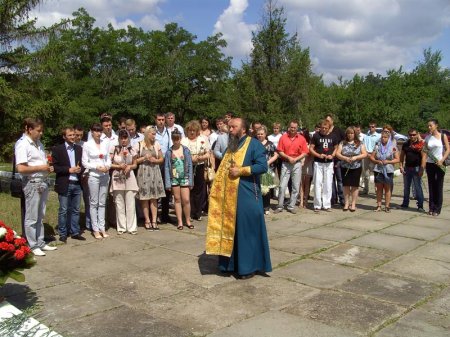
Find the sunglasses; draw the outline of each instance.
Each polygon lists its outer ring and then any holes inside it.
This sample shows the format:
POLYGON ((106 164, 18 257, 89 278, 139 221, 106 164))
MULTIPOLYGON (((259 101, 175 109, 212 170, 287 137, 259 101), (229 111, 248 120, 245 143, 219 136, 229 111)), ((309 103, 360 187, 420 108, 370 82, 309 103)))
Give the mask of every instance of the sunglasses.
POLYGON ((375 128, 375 126, 369 126, 369 128, 375 128))
POLYGON ((409 134, 410 137, 417 136, 417 134, 409 134))

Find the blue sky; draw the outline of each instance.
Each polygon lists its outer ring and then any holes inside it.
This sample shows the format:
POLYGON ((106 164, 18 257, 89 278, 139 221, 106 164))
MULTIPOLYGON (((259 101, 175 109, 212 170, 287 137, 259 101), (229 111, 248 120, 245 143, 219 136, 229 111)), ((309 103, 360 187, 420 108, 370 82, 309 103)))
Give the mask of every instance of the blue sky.
MULTIPOLYGON (((411 70, 422 57, 423 49, 430 47, 435 51, 441 49, 443 56, 442 66, 450 68, 450 0, 276 0, 277 5, 284 7, 287 18, 287 28, 289 32, 298 31, 302 47, 309 47, 316 74, 322 74, 327 82, 336 81, 338 77, 351 78, 356 72, 364 76, 370 72, 385 74, 387 69, 396 69, 403 64, 405 70, 411 70)), ((38 24, 47 26, 64 18, 80 7, 86 8, 91 16, 96 17, 98 26, 105 26, 111 22, 115 27, 138 26, 146 30, 162 29, 166 23, 175 22, 202 40, 220 31, 229 44, 224 51, 227 56, 233 56, 233 65, 238 66, 242 60, 246 60, 251 50, 251 32, 255 30, 261 21, 265 1, 261 0, 48 0, 32 13, 38 20, 38 24)))

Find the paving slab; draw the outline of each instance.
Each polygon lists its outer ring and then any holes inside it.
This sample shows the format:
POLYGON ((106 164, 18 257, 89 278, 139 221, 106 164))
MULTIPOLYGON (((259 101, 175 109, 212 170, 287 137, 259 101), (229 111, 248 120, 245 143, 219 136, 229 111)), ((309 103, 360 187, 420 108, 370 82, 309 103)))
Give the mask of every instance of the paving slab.
POLYGON ((281 221, 272 222, 267 225, 268 234, 271 239, 276 237, 283 236, 300 233, 308 229, 314 228, 323 225, 318 223, 314 224, 306 222, 300 221, 296 221, 288 220, 290 221, 280 220, 281 221))
MULTIPOLYGON (((415 213, 405 212, 400 209, 392 209, 391 207, 391 212, 387 213, 383 211, 379 212, 369 212, 361 214, 359 218, 363 220, 367 219, 368 220, 372 220, 376 219, 377 221, 381 221, 389 225, 399 223, 411 219, 420 215, 419 213, 415 213)), ((374 207, 373 209, 375 209, 375 205, 374 207)), ((383 208, 384 210, 384 205, 383 208)))
POLYGON ((376 272, 369 272, 369 273, 357 276, 353 279, 341 285, 338 289, 362 295, 367 295, 382 300, 395 303, 406 306, 410 306, 417 303, 431 295, 437 288, 437 287, 425 282, 376 272))
POLYGON ((301 256, 296 254, 282 251, 275 249, 271 249, 270 252, 272 267, 275 268, 283 266, 288 263, 295 260, 299 259, 301 256))
POLYGON ((173 324, 187 329, 196 335, 205 335, 214 331, 231 325, 269 310, 278 310, 312 295, 316 294, 318 290, 293 282, 278 279, 275 285, 271 278, 257 276, 248 280, 237 280, 231 283, 224 284, 208 290, 189 291, 148 303, 139 303, 136 307, 157 318, 173 317, 173 324))
POLYGON ((446 234, 450 231, 450 227, 446 229, 441 229, 437 228, 420 226, 407 224, 397 224, 384 229, 380 231, 382 233, 395 235, 405 237, 412 238, 429 241, 434 240, 446 234))
POLYGON ((271 337, 275 336, 292 337, 355 337, 359 335, 349 330, 329 326, 316 321, 277 311, 270 311, 238 323, 232 326, 217 331, 207 335, 209 337, 271 337))
POLYGON ((389 250, 395 252, 401 253, 405 253, 419 246, 424 244, 426 242, 419 240, 410 238, 406 238, 397 236, 380 233, 370 233, 366 235, 353 240, 349 241, 349 243, 356 245, 379 249, 384 250, 389 250))
POLYGON ((437 294, 425 304, 424 305, 420 307, 420 309, 431 313, 442 315, 450 315, 450 287, 447 287, 437 294))
POLYGON ((342 242, 350 240, 361 236, 365 234, 365 232, 347 228, 343 228, 328 226, 323 226, 321 227, 307 230, 301 233, 302 237, 303 236, 333 241, 337 241, 342 242))
POLYGON ((360 335, 366 335, 384 323, 401 314, 406 309, 400 306, 357 295, 324 290, 318 294, 285 309, 284 312, 304 318, 313 319, 318 322, 343 329, 348 329, 360 335))
POLYGON ((329 249, 315 256, 317 258, 333 262, 335 263, 353 266, 361 268, 370 269, 374 267, 385 263, 393 259, 399 255, 397 253, 390 251, 364 247, 352 245, 347 243, 342 243, 335 247, 329 249))
POLYGON ((290 236, 282 237, 271 240, 270 243, 271 247, 278 250, 296 254, 301 255, 311 254, 325 248, 326 249, 338 243, 335 241, 323 240, 304 237, 297 235, 292 235, 290 236))
POLYGON ((439 217, 434 217, 427 215, 422 215, 408 220, 403 223, 407 223, 406 224, 419 226, 427 228, 429 227, 434 228, 438 228, 443 230, 448 229, 446 230, 450 230, 450 224, 448 219, 446 219, 439 217))
POLYGON ((286 267, 275 270, 272 275, 279 277, 285 277, 310 286, 321 288, 333 288, 351 279, 364 272, 363 270, 314 259, 306 259, 287 265, 286 267))
POLYGON ((82 284, 64 284, 43 289, 36 291, 34 299, 29 297, 25 298, 20 294, 8 298, 9 302, 22 310, 26 309, 32 304, 38 306, 38 312, 32 315, 38 320, 46 322, 50 327, 59 323, 77 318, 91 315, 97 312, 113 309, 122 305, 119 301, 109 297, 106 293, 92 289, 82 284))
POLYGON ((100 312, 87 317, 79 318, 56 325, 54 329, 59 332, 64 336, 83 337, 89 337, 93 336, 98 337, 125 336, 154 337, 169 337, 192 336, 191 332, 174 325, 169 321, 164 321, 153 317, 141 311, 126 306, 122 306, 109 310, 100 312))
POLYGON ((450 263, 443 262, 415 256, 403 256, 376 269, 385 272, 391 272, 395 274, 419 279, 430 282, 445 284, 450 284, 450 263))
POLYGON ((409 254, 423 257, 430 259, 442 261, 450 263, 450 244, 434 243, 429 243, 424 246, 420 247, 409 254))
POLYGON ((332 224, 332 226, 337 227, 348 228, 360 231, 369 232, 374 232, 390 226, 390 224, 383 221, 379 221, 375 219, 362 219, 358 217, 354 217, 338 221, 332 224))
POLYGON ((437 241, 440 243, 450 245, 450 235, 446 235, 442 237, 437 241))
POLYGON ((397 322, 383 329, 374 336, 379 337, 402 337, 406 336, 411 337, 450 337, 450 316, 435 315, 419 309, 412 312, 403 317, 397 322))

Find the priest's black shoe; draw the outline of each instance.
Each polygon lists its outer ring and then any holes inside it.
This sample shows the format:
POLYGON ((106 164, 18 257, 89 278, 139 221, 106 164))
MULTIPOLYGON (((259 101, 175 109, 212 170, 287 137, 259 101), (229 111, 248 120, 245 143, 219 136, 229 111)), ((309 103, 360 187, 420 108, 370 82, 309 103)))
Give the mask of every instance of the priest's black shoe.
POLYGON ((59 241, 64 242, 62 243, 67 243, 67 237, 63 236, 62 235, 59 239, 59 241))
POLYGON ((72 239, 83 241, 87 239, 85 238, 79 234, 78 234, 76 235, 71 236, 72 239))
POLYGON ((255 273, 250 273, 252 274, 240 275, 238 277, 239 279, 244 280, 249 279, 255 276, 255 273))

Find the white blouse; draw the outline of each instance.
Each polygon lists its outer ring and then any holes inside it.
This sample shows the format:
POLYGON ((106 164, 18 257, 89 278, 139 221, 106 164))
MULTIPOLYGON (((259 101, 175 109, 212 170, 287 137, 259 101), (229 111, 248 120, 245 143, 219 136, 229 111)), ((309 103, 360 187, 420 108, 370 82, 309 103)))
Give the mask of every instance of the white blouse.
POLYGON ((85 168, 89 170, 89 174, 93 176, 101 176, 109 173, 108 172, 104 173, 96 169, 101 166, 107 167, 109 169, 111 165, 111 160, 109 152, 109 141, 100 139, 100 148, 96 147, 98 146, 92 138, 83 144, 82 163, 85 168))
MULTIPOLYGON (((442 140, 437 138, 432 135, 428 135, 425 139, 425 143, 427 147, 429 152, 436 158, 439 160, 441 160, 443 156, 443 147, 442 140)), ((430 163, 434 163, 434 162, 428 155, 427 157, 427 162, 430 163)), ((441 138, 445 135, 441 134, 441 138)))
MULTIPOLYGON (((211 149, 210 142, 209 144, 208 138, 202 135, 199 135, 195 140, 191 140, 187 137, 186 137, 181 140, 181 144, 185 146, 189 149, 192 156, 197 155, 202 155, 209 152, 211 149)), ((206 162, 206 160, 199 162, 196 164, 201 164, 206 162)))

